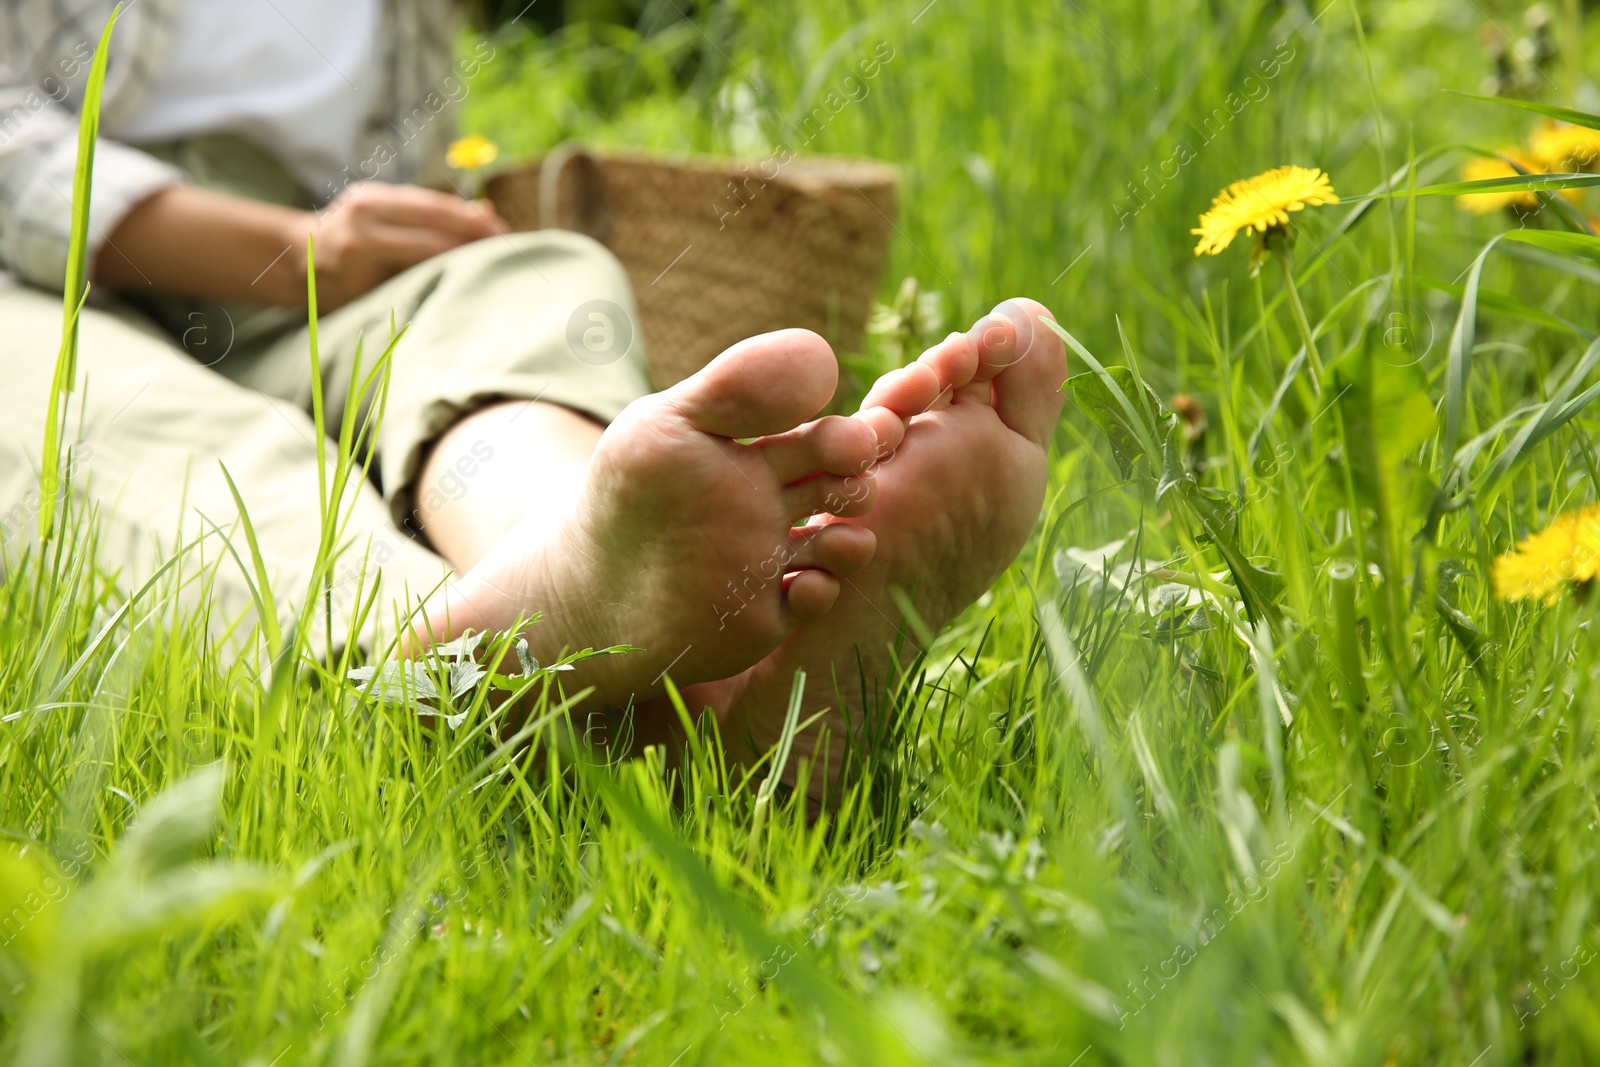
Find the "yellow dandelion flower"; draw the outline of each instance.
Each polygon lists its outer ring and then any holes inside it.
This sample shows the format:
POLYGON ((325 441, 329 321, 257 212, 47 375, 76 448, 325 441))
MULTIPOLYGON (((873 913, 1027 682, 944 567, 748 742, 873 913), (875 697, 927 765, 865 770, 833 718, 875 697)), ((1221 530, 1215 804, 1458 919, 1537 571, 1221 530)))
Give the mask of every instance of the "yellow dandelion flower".
POLYGON ((1528 536, 1514 550, 1499 557, 1494 563, 1493 582, 1496 596, 1502 600, 1541 599, 1548 604, 1554 603, 1567 583, 1588 583, 1600 572, 1600 505, 1592 505, 1559 515, 1543 530, 1528 536))
MULTIPOLYGON (((1522 171, 1499 158, 1477 158, 1467 163, 1462 170, 1462 180, 1473 181, 1515 176, 1522 172, 1533 174, 1543 173, 1545 169, 1538 160, 1514 148, 1499 148, 1501 155, 1514 162, 1522 171)), ((1485 214, 1504 208, 1511 208, 1521 213, 1536 211, 1539 206, 1538 195, 1530 189, 1460 195, 1456 197, 1456 207, 1477 214, 1485 214)))
POLYGON ((470 170, 484 166, 494 161, 499 153, 498 145, 479 134, 471 134, 453 142, 449 147, 446 158, 447 165, 453 169, 470 170))
POLYGON ((1199 218, 1199 227, 1189 231, 1200 238, 1194 254, 1219 254, 1242 232, 1254 230, 1258 234, 1289 227, 1290 213, 1311 206, 1339 203, 1327 176, 1320 169, 1283 166, 1249 179, 1234 182, 1214 199, 1210 209, 1199 218))
POLYGON ((1600 163, 1600 130, 1566 124, 1544 123, 1530 138, 1529 155, 1540 163, 1540 168, 1555 173, 1573 173, 1592 170, 1600 163))

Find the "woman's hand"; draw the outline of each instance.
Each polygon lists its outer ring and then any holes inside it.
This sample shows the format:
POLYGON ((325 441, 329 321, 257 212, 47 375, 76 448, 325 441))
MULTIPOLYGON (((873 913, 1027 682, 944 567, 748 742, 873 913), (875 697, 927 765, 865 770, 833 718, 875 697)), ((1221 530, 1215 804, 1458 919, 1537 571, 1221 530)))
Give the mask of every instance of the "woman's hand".
POLYGON ((96 282, 122 291, 303 308, 306 304, 307 235, 313 240, 320 311, 330 311, 362 295, 394 275, 437 254, 508 230, 492 206, 417 187, 366 182, 353 185, 321 212, 307 212, 209 191, 192 185, 175 185, 162 189, 134 207, 118 223, 96 257, 92 276, 96 282))
MULTIPOLYGON (((389 278, 429 258, 470 242, 507 232, 507 225, 487 202, 469 202, 452 195, 418 187, 361 181, 348 187, 336 200, 314 215, 310 229, 314 250, 319 308, 331 310, 357 298, 389 278)), ((294 248, 302 279, 305 273, 306 245, 303 235, 294 248)))

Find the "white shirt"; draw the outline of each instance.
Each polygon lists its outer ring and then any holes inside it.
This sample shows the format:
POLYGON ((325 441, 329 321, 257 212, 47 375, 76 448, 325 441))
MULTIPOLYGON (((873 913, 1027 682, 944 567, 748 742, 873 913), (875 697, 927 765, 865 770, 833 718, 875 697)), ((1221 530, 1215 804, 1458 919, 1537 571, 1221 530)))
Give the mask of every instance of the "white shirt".
POLYGON ((180 0, 168 61, 138 113, 105 134, 131 144, 155 144, 208 133, 230 133, 245 137, 273 155, 309 190, 319 191, 357 160, 358 140, 374 96, 380 0, 180 0))

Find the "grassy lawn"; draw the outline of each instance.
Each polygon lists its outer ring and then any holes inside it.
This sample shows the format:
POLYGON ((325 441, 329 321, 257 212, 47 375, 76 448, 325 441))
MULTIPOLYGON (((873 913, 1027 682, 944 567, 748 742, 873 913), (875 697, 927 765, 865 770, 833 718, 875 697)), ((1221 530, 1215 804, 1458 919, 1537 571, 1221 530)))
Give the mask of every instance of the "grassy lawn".
MULTIPOLYGON (((565 139, 766 157, 779 144, 899 162, 902 204, 882 300, 910 276, 938 297, 946 331, 1016 294, 1046 302, 1077 343, 1045 512, 1026 552, 893 691, 876 697, 897 727, 825 820, 728 766, 706 724, 679 766, 655 748, 614 760, 564 743, 556 673, 536 672, 532 721, 548 744, 501 743, 481 694, 455 727, 355 693, 349 658, 312 645, 287 617, 230 656, 172 593, 205 573, 186 562, 132 601, 89 563, 93 525, 75 512, 0 585, 0 868, 0 1032, 20 1064, 736 1063, 1429 1064, 1590 1063, 1600 1054, 1600 751, 1600 662, 1587 583, 1522 601, 1495 598, 1494 560, 1565 511, 1595 503, 1600 241, 1584 229, 1600 190, 1543 193, 1531 212, 1464 212, 1450 195, 1358 197, 1457 181, 1474 151, 1527 142, 1540 115, 1447 92, 1492 92, 1491 22, 1516 54, 1506 86, 1534 102, 1600 111, 1578 0, 1551 5, 1547 56, 1519 4, 1473 0, 1081 0, 743 1, 697 5, 692 22, 657 4, 643 33, 600 24, 546 37, 517 25, 499 32, 465 103, 464 127, 530 157, 565 139), (1252 272, 1249 235, 1216 257, 1196 257, 1192 229, 1219 189, 1283 164, 1323 168, 1345 202, 1297 212, 1298 240, 1252 272)), ((844 359, 860 381, 895 363, 902 338, 879 335, 844 359)))

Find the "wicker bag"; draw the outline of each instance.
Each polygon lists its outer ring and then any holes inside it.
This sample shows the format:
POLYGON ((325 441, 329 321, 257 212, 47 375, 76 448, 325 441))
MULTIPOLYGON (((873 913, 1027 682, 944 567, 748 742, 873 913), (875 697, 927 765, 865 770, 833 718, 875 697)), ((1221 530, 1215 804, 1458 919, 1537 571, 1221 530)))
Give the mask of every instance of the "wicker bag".
POLYGON ((661 389, 697 371, 730 344, 754 334, 784 327, 807 327, 826 337, 838 351, 859 351, 871 302, 878 289, 895 212, 896 173, 892 166, 877 162, 815 157, 758 163, 590 151, 565 145, 535 165, 502 173, 488 180, 486 193, 513 229, 562 228, 586 233, 610 247, 626 268, 636 295, 653 383, 661 389))

